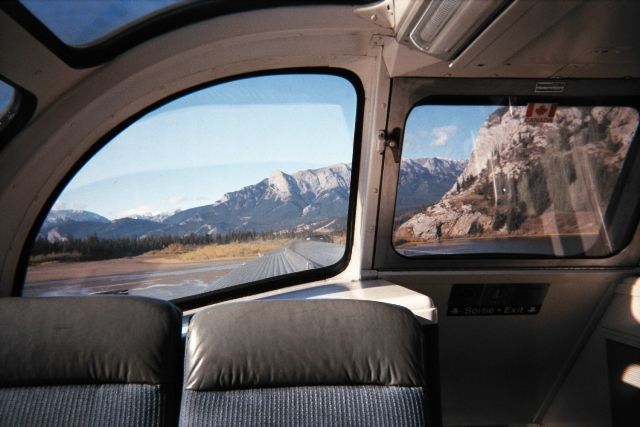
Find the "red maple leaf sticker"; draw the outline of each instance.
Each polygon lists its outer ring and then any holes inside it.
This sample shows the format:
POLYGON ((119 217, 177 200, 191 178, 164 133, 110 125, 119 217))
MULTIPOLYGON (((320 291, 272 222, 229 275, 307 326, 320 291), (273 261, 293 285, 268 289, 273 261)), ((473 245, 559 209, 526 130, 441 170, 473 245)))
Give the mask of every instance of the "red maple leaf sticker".
POLYGON ((552 123, 556 112, 557 104, 555 103, 529 103, 527 107, 525 118, 525 123, 552 123))
POLYGON ((543 103, 542 105, 541 105, 535 109, 536 114, 540 116, 542 116, 549 111, 543 103))

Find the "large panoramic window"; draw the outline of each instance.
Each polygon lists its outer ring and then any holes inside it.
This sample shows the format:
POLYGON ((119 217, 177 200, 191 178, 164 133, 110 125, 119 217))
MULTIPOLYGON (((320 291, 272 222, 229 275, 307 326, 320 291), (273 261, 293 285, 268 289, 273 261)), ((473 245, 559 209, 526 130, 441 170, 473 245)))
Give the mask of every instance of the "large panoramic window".
POLYGON ((407 257, 482 254, 518 254, 559 257, 580 256, 605 256, 619 250, 622 239, 615 235, 612 212, 624 187, 620 178, 637 132, 639 117, 637 109, 623 106, 562 105, 551 102, 510 102, 506 98, 504 103, 479 105, 442 104, 417 106, 410 113, 406 125, 397 195, 393 239, 395 250, 407 257))
POLYGON ((179 98, 141 117, 104 146, 73 178, 55 202, 33 244, 23 295, 67 295, 114 293, 151 296, 171 300, 256 281, 318 269, 337 264, 345 255, 350 198, 357 97, 353 83, 340 76, 315 74, 281 74, 240 79, 205 88, 179 98))

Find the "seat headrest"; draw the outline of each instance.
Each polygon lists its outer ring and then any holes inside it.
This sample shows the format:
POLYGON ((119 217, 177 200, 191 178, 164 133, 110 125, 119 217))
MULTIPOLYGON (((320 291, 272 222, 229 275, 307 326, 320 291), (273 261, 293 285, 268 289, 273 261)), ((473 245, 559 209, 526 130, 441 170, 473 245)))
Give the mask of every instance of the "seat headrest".
POLYGON ((0 387, 57 384, 84 384, 127 383, 150 384, 175 383, 180 377, 181 311, 169 302, 138 297, 122 296, 91 296, 85 297, 17 298, 0 298, 0 387))
POLYGON ((414 315, 403 307, 368 301, 340 300, 279 300, 275 301, 254 301, 224 304, 204 310, 196 314, 190 323, 187 347, 185 388, 192 390, 221 390, 245 388, 322 385, 367 385, 424 386, 422 337, 420 325, 414 315))

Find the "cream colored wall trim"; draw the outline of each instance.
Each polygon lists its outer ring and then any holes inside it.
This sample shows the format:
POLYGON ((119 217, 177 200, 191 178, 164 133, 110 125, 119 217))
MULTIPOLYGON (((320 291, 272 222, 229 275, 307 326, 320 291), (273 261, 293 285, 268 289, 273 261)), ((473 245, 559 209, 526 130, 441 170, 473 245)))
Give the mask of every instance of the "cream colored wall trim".
POLYGON ((640 278, 630 278, 617 286, 612 300, 606 313, 602 319, 601 326, 603 335, 607 338, 640 348, 640 278))
MULTIPOLYGON (((347 299, 377 301, 402 306, 410 310, 425 323, 437 323, 438 319, 437 310, 432 299, 427 296, 385 280, 359 280, 350 282, 326 281, 300 285, 221 303, 222 304, 233 302, 254 300, 287 299, 347 299)), ((202 307, 197 309, 184 312, 186 317, 208 307, 202 307)))

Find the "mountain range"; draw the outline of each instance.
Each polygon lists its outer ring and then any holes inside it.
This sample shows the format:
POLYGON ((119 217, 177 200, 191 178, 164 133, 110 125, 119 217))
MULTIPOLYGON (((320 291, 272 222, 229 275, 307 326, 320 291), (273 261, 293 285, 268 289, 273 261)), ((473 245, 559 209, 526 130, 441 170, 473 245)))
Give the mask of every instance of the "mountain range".
POLYGON ((442 196, 450 190, 467 165, 466 161, 442 159, 438 158, 420 158, 416 159, 406 159, 402 161, 396 202, 396 217, 413 212, 439 201, 442 196))
POLYGON ((470 159, 450 190, 445 193, 440 200, 396 224, 394 239, 396 245, 425 243, 443 238, 462 239, 472 237, 520 236, 597 234, 603 222, 598 213, 606 212, 628 150, 639 123, 639 115, 635 109, 627 107, 559 107, 553 120, 545 124, 527 121, 527 107, 500 107, 490 115, 478 132, 470 159))
MULTIPOLYGON (((92 212, 77 210, 51 210, 37 236, 54 242, 71 237, 83 239, 95 234, 99 238, 127 237, 134 238, 157 235, 183 236, 193 234, 223 235, 235 231, 276 231, 314 232, 319 233, 345 229, 349 200, 349 188, 352 169, 350 164, 341 163, 322 168, 299 171, 292 174, 276 171, 260 182, 226 194, 213 204, 191 208, 168 215, 149 217, 122 218, 111 220, 92 212)), ((465 166, 466 162, 433 158, 403 160, 401 167, 398 212, 416 211, 440 199, 453 185, 465 166)))

